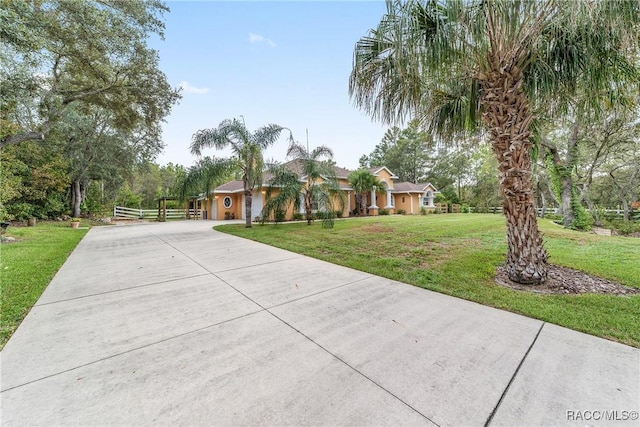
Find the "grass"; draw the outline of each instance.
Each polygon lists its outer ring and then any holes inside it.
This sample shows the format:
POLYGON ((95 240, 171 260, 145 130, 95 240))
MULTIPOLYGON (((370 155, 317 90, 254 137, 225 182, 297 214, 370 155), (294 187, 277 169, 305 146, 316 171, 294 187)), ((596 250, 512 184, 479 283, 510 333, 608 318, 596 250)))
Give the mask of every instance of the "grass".
MULTIPOLYGON (((221 225, 216 230, 258 241, 341 265, 520 314, 640 348, 640 296, 625 297, 589 294, 579 295, 542 295, 508 289, 494 284, 495 267, 504 262, 506 251, 504 218, 500 215, 482 214, 449 214, 445 215, 374 217, 335 222, 335 229, 322 229, 319 221, 310 226, 303 224, 259 225, 246 230, 243 225, 221 225)), ((564 229, 548 220, 540 220, 539 225, 545 236, 545 244, 552 263, 580 270, 640 289, 640 239, 601 236, 564 229)))
MULTIPOLYGON (((0 270, 1 287, 0 350, 4 346, 72 251, 87 232, 87 229, 72 229, 68 222, 40 222, 34 227, 9 227, 6 235, 18 239, 14 242, 1 245, 0 270)), ((81 227, 86 225, 81 222, 81 227)))

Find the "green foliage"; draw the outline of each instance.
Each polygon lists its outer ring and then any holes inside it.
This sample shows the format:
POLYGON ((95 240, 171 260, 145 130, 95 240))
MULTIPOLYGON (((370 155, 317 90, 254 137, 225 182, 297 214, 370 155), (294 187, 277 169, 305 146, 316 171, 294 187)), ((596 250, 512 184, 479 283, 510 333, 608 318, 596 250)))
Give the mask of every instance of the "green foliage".
POLYGON ((389 215, 389 210, 384 208, 379 208, 378 211, 378 215, 383 215, 381 216, 389 215))
POLYGON ((399 177, 399 181, 417 183, 424 179, 427 169, 430 151, 434 144, 430 134, 420 130, 418 121, 412 120, 404 130, 396 126, 389 129, 385 134, 380 144, 376 145, 373 152, 368 156, 362 156, 360 163, 366 167, 385 166, 399 177))
POLYGON ((420 210, 420 215, 424 216, 428 214, 428 210, 424 207, 421 207, 420 210))
POLYGON ((406 213, 407 212, 403 209, 399 209, 395 212, 400 215, 405 215, 406 213))
POLYGON ((284 222, 286 219, 286 210, 282 209, 278 209, 275 211, 274 218, 276 223, 284 222))
POLYGON ((197 161, 194 165, 187 170, 181 167, 174 167, 171 169, 163 171, 165 176, 165 184, 160 186, 156 187, 151 200, 155 200, 163 194, 170 194, 184 202, 189 198, 210 193, 217 186, 225 182, 229 181, 237 165, 233 160, 205 156, 197 161))
POLYGON ((142 197, 134 192, 133 192, 128 183, 125 184, 120 190, 117 196, 116 202, 120 206, 132 208, 136 208, 140 209, 142 202, 142 197))
POLYGON ((636 223, 628 221, 617 221, 612 224, 615 230, 620 234, 626 236, 635 233, 640 233, 640 223, 636 223))
POLYGON ((300 221, 304 218, 303 214, 299 212, 295 212, 294 214, 293 212, 292 220, 295 221, 300 221))
POLYGON ((8 146, 0 151, 2 187, 0 191, 0 203, 3 208, 5 219, 23 220, 29 217, 45 218, 58 216, 66 210, 64 198, 68 183, 67 167, 68 163, 54 148, 32 142, 25 142, 18 146, 8 146))
POLYGON ((574 217, 571 227, 572 229, 586 231, 590 230, 592 226, 594 221, 591 215, 587 211, 580 203, 577 199, 577 197, 573 197, 571 203, 571 207, 574 217))

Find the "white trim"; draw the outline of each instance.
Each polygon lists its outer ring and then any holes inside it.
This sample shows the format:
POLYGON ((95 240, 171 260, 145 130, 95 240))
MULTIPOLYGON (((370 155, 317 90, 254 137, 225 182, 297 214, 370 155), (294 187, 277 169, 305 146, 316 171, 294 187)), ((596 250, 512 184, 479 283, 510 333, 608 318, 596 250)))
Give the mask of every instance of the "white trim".
POLYGON ((385 166, 380 166, 382 167, 379 167, 373 171, 373 174, 377 176, 378 173, 382 170, 386 170, 389 174, 392 180, 393 179, 398 179, 399 177, 397 176, 385 166))
POLYGON ((233 199, 232 197, 227 195, 226 197, 225 195, 222 201, 223 207, 226 209, 230 209, 233 205, 233 199), (226 205, 226 201, 229 200, 229 206, 226 205))

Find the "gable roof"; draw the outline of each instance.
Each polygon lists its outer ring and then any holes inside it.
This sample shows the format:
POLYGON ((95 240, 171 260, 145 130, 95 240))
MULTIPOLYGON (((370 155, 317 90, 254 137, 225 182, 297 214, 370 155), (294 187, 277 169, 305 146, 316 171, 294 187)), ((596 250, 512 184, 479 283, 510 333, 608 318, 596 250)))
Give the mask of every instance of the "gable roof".
POLYGON ((430 183, 417 183, 417 184, 409 182, 402 182, 398 183, 395 183, 392 193, 398 193, 402 192, 404 193, 408 192, 417 193, 422 193, 427 191, 428 187, 431 187, 435 193, 440 192, 430 183))
POLYGON ((368 169, 372 174, 377 176, 380 171, 385 170, 388 172, 392 179, 398 179, 398 177, 385 166, 380 166, 371 168, 368 169))

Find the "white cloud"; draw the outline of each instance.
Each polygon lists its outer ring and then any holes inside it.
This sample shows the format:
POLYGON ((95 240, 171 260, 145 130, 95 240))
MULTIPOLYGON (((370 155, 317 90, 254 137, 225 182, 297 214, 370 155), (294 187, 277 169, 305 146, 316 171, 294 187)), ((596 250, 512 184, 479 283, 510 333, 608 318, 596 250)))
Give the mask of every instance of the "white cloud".
POLYGON ((182 90, 185 93, 200 94, 204 94, 208 92, 210 90, 207 88, 200 88, 193 86, 191 86, 188 82, 184 81, 183 81, 181 82, 180 82, 179 86, 182 90))
POLYGON ((249 33, 249 39, 248 39, 251 44, 261 43, 265 43, 272 47, 272 48, 276 46, 276 45, 271 39, 264 37, 261 35, 253 33, 249 33))

